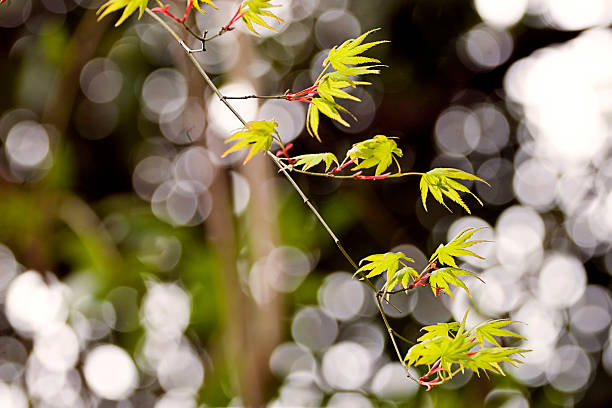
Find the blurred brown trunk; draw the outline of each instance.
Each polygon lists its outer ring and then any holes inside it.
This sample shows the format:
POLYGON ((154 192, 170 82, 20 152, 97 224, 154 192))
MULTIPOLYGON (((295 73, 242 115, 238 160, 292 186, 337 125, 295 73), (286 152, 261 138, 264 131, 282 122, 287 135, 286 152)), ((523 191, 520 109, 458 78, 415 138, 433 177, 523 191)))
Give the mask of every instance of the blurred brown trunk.
MULTIPOLYGON (((272 351, 280 341, 280 324, 283 306, 282 298, 268 285, 269 279, 262 275, 259 284, 270 296, 264 304, 259 304, 245 292, 246 284, 240 280, 237 264, 238 255, 242 247, 247 246, 251 264, 267 256, 278 240, 276 224, 268 221, 276 217, 275 197, 276 193, 273 184, 267 181, 275 175, 266 157, 255 157, 247 166, 238 169, 249 183, 251 196, 247 211, 248 230, 246 234, 237 233, 238 224, 232 210, 232 201, 229 168, 219 168, 210 190, 213 200, 213 208, 205 224, 207 238, 217 253, 218 265, 223 287, 223 308, 225 315, 222 320, 224 333, 221 346, 224 350, 225 361, 231 374, 235 374, 243 405, 247 407, 260 407, 266 404, 271 377, 268 361, 272 351), (239 236, 247 236, 247 242, 240 242, 239 236)), ((237 68, 227 74, 230 79, 250 80, 245 69, 252 60, 252 45, 247 36, 238 36, 237 40, 240 47, 241 60, 237 68)), ((188 75, 191 95, 199 97, 204 94, 206 85, 200 76, 181 55, 180 49, 177 53, 179 64, 188 75)), ((275 273, 266 269, 265 274, 275 273)))

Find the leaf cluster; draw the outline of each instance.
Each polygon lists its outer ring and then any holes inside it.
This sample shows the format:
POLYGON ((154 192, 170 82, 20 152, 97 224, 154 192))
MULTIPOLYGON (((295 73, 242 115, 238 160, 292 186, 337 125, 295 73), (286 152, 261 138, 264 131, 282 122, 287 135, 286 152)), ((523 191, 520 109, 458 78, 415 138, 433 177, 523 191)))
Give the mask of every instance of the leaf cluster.
POLYGON ((438 362, 441 369, 439 376, 443 381, 447 381, 459 372, 463 372, 466 368, 474 371, 479 375, 481 371, 485 372, 489 371, 503 375, 505 375, 499 363, 505 362, 515 365, 522 362, 516 356, 520 356, 524 353, 530 351, 516 347, 502 347, 496 337, 513 337, 523 339, 522 336, 501 328, 517 322, 503 319, 484 322, 469 329, 464 328, 467 316, 467 311, 462 322, 440 323, 422 328, 426 333, 417 339, 418 343, 410 348, 405 358, 409 366, 425 365, 430 367, 438 362), (493 346, 487 345, 486 340, 493 346))
POLYGON ((397 146, 395 141, 383 135, 378 135, 373 138, 354 144, 351 149, 347 152, 347 157, 354 159, 357 166, 352 169, 353 171, 361 169, 371 168, 376 166, 375 174, 380 175, 395 161, 399 171, 402 171, 395 156, 402 157, 403 153, 397 146))
POLYGON ((120 25, 137 10, 139 10, 138 18, 141 18, 148 4, 149 0, 109 0, 100 7, 97 12, 98 16, 98 21, 109 14, 124 8, 123 13, 115 24, 116 27, 120 25))
MULTIPOLYGON (((96 13, 99 14, 98 21, 109 14, 124 8, 123 13, 115 24, 116 27, 120 25, 137 10, 139 10, 138 18, 141 18, 150 0, 109 0, 100 7, 96 13)), ((210 0, 187 0, 188 8, 190 3, 199 11, 205 15, 205 11, 200 7, 200 2, 207 4, 217 9, 217 6, 210 0)))
POLYGON ((319 122, 319 112, 347 127, 351 126, 341 116, 341 112, 346 113, 356 119, 349 111, 338 103, 336 99, 360 100, 343 89, 360 85, 367 85, 371 83, 360 81, 355 81, 350 77, 369 74, 379 74, 380 60, 360 55, 373 47, 389 41, 377 41, 364 43, 365 38, 371 33, 379 29, 375 29, 367 32, 355 39, 349 39, 339 46, 333 48, 323 62, 324 72, 331 66, 333 71, 320 76, 316 83, 319 97, 311 99, 307 117, 307 129, 310 135, 315 137, 320 141, 318 130, 319 122))
POLYGON ((386 273, 386 283, 384 287, 385 291, 390 291, 397 283, 401 283, 406 288, 411 277, 418 280, 419 273, 413 268, 405 263, 415 261, 411 258, 407 257, 403 252, 388 252, 384 254, 373 254, 361 260, 360 264, 367 262, 357 270, 354 276, 359 276, 360 279, 373 277, 386 273))
POLYGON ((483 204, 479 198, 466 187, 453 179, 472 180, 483 182, 488 185, 486 181, 476 176, 460 170, 451 168, 436 168, 426 173, 421 177, 420 186, 422 200, 425 210, 427 210, 426 201, 428 192, 431 192, 432 196, 440 203, 446 207, 450 211, 443 198, 445 196, 462 206, 468 213, 472 213, 464 202, 459 194, 459 191, 471 194, 479 203, 482 207, 483 204))
POLYGON ((277 30, 270 26, 262 17, 269 17, 274 19, 281 23, 284 22, 283 20, 268 10, 267 9, 280 6, 276 5, 270 4, 270 0, 245 0, 242 4, 241 10, 245 10, 243 12, 242 19, 247 28, 255 34, 258 35, 260 34, 255 30, 254 25, 258 25, 276 32, 277 30))
POLYGON ((221 157, 223 157, 232 152, 237 151, 249 147, 251 148, 247 156, 244 161, 244 165, 256 154, 261 151, 267 151, 270 147, 276 133, 277 124, 274 120, 266 121, 261 120, 247 123, 243 129, 234 134, 224 142, 228 143, 233 141, 237 142, 226 150, 221 157))

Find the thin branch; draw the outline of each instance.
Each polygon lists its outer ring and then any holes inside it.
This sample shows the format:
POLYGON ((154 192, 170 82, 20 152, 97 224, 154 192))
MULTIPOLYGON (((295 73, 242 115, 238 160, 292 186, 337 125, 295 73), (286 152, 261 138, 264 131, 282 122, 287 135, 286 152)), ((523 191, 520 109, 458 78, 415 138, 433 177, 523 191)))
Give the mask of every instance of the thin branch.
POLYGON ((286 96, 282 95, 267 96, 255 95, 249 95, 245 96, 224 96, 224 99, 231 100, 235 100, 254 99, 272 99, 287 100, 286 96))
POLYGON ((398 358, 407 377, 412 380, 418 383, 418 381, 410 372, 400 352, 396 341, 395 340, 394 331, 391 327, 385 314, 381 302, 381 297, 377 293, 376 298, 377 304, 382 318, 385 325, 394 348, 396 352, 398 358))
MULTIPOLYGON (((290 183, 333 240, 342 254, 348 261, 352 265, 355 270, 359 269, 357 264, 347 252, 336 235, 324 219, 289 173, 286 168, 281 159, 277 157, 269 149, 265 152, 272 160, 290 183)), ((221 93, 178 34, 156 14, 147 8, 146 12, 166 29, 184 49, 187 55, 209 87, 210 87, 220 100, 234 115, 243 125, 247 124, 246 120, 240 115, 221 93)), ((374 285, 367 277, 363 277, 364 282, 375 292, 377 305, 393 344, 399 360, 408 378, 416 382, 418 381, 410 373, 401 355, 393 334, 393 330, 390 325, 384 312, 378 291, 374 285)), ((396 308, 387 300, 390 305, 396 308)))
POLYGON ((408 339, 401 335, 396 331, 392 329, 394 335, 397 337, 401 340, 409 344, 411 344, 413 345, 417 343, 413 341, 408 339))

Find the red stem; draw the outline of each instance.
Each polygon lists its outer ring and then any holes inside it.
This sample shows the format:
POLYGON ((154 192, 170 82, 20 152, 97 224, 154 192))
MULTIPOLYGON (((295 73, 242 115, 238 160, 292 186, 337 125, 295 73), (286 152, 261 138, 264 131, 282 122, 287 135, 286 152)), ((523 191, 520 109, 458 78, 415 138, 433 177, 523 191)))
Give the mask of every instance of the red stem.
POLYGON ((356 159, 351 159, 351 160, 345 163, 340 166, 339 166, 332 170, 332 172, 339 172, 348 166, 354 163, 356 159))
POLYGON ((240 12, 242 8, 242 3, 238 8, 238 9, 228 24, 220 29, 223 31, 229 31, 234 29, 235 28, 231 27, 232 25, 246 14, 246 11, 242 13, 240 13, 240 12))

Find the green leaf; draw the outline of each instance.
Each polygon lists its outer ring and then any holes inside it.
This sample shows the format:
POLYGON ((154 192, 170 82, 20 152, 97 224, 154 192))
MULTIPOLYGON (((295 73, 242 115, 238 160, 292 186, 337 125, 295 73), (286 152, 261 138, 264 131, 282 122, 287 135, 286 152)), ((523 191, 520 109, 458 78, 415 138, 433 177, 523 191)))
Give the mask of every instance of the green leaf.
POLYGON ((517 355, 523 356, 521 355, 532 350, 530 350, 513 347, 496 347, 492 348, 482 348, 476 351, 467 359, 462 362, 462 365, 466 368, 471 369, 479 375, 479 370, 496 372, 501 375, 505 375, 499 363, 506 362, 515 366, 523 362, 518 359, 510 356, 517 355))
POLYGON ((499 319, 481 323, 481 324, 471 329, 471 333, 475 336, 478 343, 484 346, 484 340, 485 340, 499 347, 500 345, 494 336, 513 337, 519 338, 525 340, 525 338, 518 334, 501 328, 517 322, 517 321, 503 319, 499 319))
POLYGON ((410 281, 410 277, 414 280, 418 279, 420 275, 414 268, 405 266, 397 271, 387 283, 384 288, 386 292, 392 291, 395 286, 401 284, 404 289, 408 288, 410 281))
POLYGON ((353 100, 360 102, 360 99, 342 90, 350 87, 354 88, 359 85, 369 85, 369 82, 361 81, 354 81, 344 74, 335 71, 324 75, 317 88, 317 92, 321 98, 329 100, 333 102, 335 97, 337 98, 353 100))
POLYGON ((450 323, 439 323, 421 328, 421 331, 426 331, 427 333, 418 338, 417 341, 422 341, 439 337, 455 337, 451 335, 451 331, 457 332, 460 326, 460 322, 452 322, 450 323))
POLYGON ((297 161, 292 166, 302 166, 301 170, 305 171, 325 161, 326 168, 325 169, 326 173, 329 169, 332 163, 336 163, 336 167, 340 165, 336 157, 333 153, 318 153, 314 154, 306 154, 291 158, 297 161))
POLYGON ((125 8, 122 14, 119 19, 115 24, 115 26, 119 26, 121 24, 137 10, 139 10, 138 18, 140 19, 146 8, 149 0, 109 0, 100 7, 97 12, 98 16, 98 21, 103 18, 109 14, 119 10, 125 8))
POLYGON ((357 166, 352 169, 354 171, 360 169, 370 168, 376 166, 375 175, 381 175, 397 157, 402 157, 403 153, 397 146, 395 141, 383 135, 378 135, 373 138, 354 144, 351 149, 347 152, 347 157, 354 159, 357 166))
POLYGON ((471 212, 458 193, 459 191, 469 193, 482 205, 483 205, 479 198, 471 192, 468 188, 453 179, 473 180, 480 181, 488 185, 485 181, 478 177, 460 170, 449 168, 436 168, 426 173, 421 177, 420 186, 423 205, 427 211, 426 203, 427 193, 431 192, 432 196, 440 203, 450 210, 444 202, 443 195, 460 205, 469 213, 471 212))
POLYGON ((317 141, 322 142, 318 133, 319 119, 319 110, 315 104, 309 104, 309 108, 307 114, 307 130, 310 135, 316 137, 317 141))
POLYGON ((347 127, 350 127, 350 124, 343 119, 340 115, 339 111, 349 113, 352 117, 352 114, 347 110, 332 99, 331 101, 327 99, 316 98, 311 101, 318 109, 322 113, 332 119, 338 122, 347 127))
POLYGON ((204 14, 206 14, 199 4, 199 2, 202 2, 211 6, 216 9, 218 9, 218 7, 210 0, 193 0, 193 6, 199 11, 204 14))
POLYGON ((376 254, 368 256, 360 261, 360 265, 365 261, 369 262, 359 268, 354 275, 355 276, 362 274, 366 274, 365 277, 369 278, 380 275, 386 272, 387 281, 384 288, 389 288, 389 285, 400 266, 404 267, 407 266, 404 262, 414 262, 414 260, 405 256, 405 254, 401 252, 393 253, 392 251, 384 254, 376 254))
POLYGON ((261 151, 267 151, 271 146, 277 125, 276 121, 270 120, 272 121, 257 121, 247 123, 242 130, 234 134, 224 142, 227 143, 235 141, 237 142, 226 150, 222 155, 223 158, 229 153, 249 147, 251 148, 243 164, 245 164, 256 154, 261 151))
POLYGON ((266 9, 280 6, 278 5, 269 4, 270 0, 245 0, 242 4, 242 9, 244 13, 242 19, 248 29, 252 31, 254 34, 259 35, 259 33, 255 30, 254 25, 258 25, 273 31, 278 31, 265 22, 264 17, 269 17, 274 19, 281 23, 285 21, 266 9))
POLYGON ((531 351, 514 347, 503 347, 497 344, 493 347, 484 347, 484 343, 477 342, 478 333, 481 328, 485 327, 487 332, 501 330, 497 335, 504 336, 521 337, 516 334, 499 328, 514 322, 505 320, 498 320, 486 322, 468 330, 465 327, 467 316, 467 311, 462 322, 440 323, 422 328, 428 332, 420 337, 417 344, 411 347, 404 358, 410 366, 427 365, 431 372, 432 364, 440 367, 442 371, 435 373, 438 379, 438 384, 449 380, 457 373, 467 368, 472 370, 479 374, 480 370, 504 374, 499 363, 506 362, 515 365, 522 362, 514 356, 531 351))
POLYGON ((480 228, 467 228, 463 230, 450 242, 445 245, 440 245, 432 255, 430 258, 430 262, 437 257, 438 261, 442 264, 448 265, 457 268, 457 265, 454 257, 463 256, 472 256, 481 259, 485 259, 466 248, 479 243, 490 242, 486 240, 478 240, 468 241, 475 233, 485 227, 480 228))
POLYGON ((439 291, 446 293, 452 298, 455 299, 450 289, 451 285, 464 289, 470 298, 471 295, 466 285, 458 276, 470 276, 481 279, 473 273, 468 271, 452 267, 447 267, 434 270, 429 277, 429 283, 434 294, 437 295, 439 291))
POLYGON ((348 65, 359 65, 377 63, 381 62, 377 59, 359 55, 377 45, 388 42, 389 41, 378 41, 362 44, 364 40, 369 34, 378 30, 378 28, 367 32, 355 39, 350 39, 346 41, 341 45, 330 50, 328 56, 323 62, 323 66, 330 64, 336 71, 349 76, 363 75, 365 73, 376 73, 372 71, 366 72, 372 65, 365 67, 348 67, 348 65))

